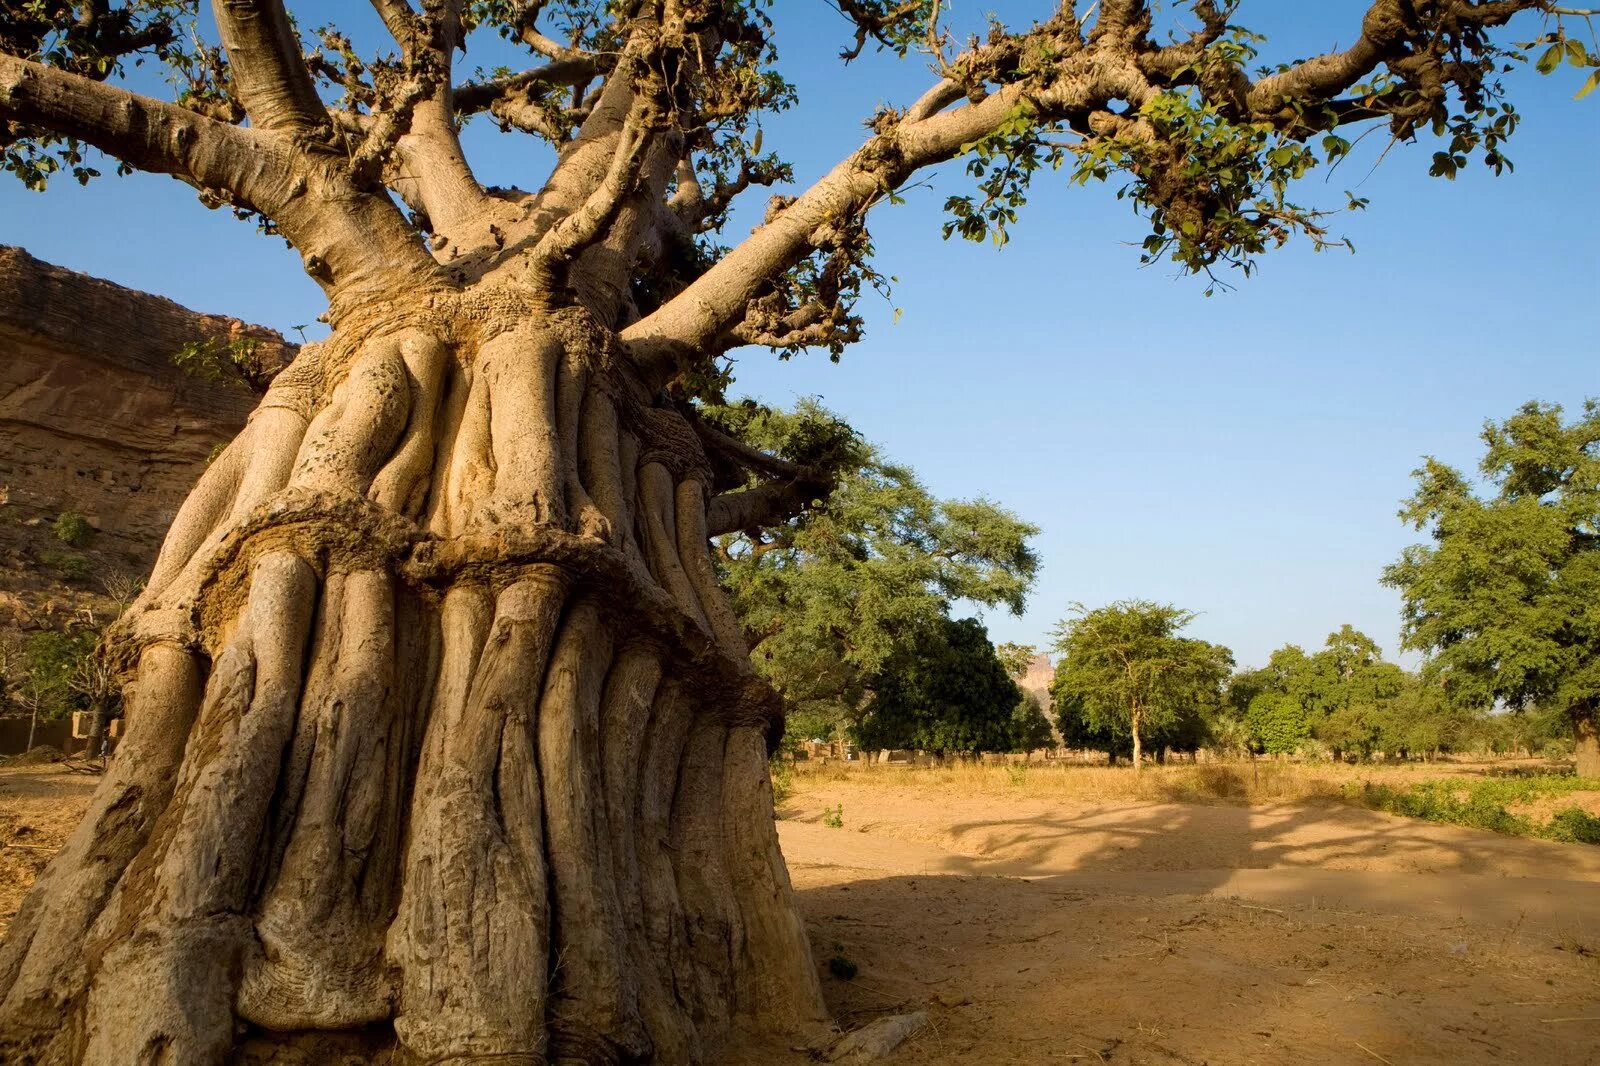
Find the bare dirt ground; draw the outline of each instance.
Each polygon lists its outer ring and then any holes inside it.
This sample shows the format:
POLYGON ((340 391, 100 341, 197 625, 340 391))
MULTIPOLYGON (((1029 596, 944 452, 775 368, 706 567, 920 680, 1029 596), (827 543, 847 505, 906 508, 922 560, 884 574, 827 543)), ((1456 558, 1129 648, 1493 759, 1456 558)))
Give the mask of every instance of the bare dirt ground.
MULTIPOLYGON (((1600 1064, 1600 848, 1517 839, 1411 821, 1328 802, 1215 803, 1091 802, 1081 797, 846 780, 802 777, 781 810, 780 832, 834 1015, 848 1029, 887 1013, 926 1009, 933 1024, 892 1056, 892 1062, 943 1064, 1103 1063, 1126 1064, 1388 1063, 1392 1065, 1490 1062, 1600 1064), (828 973, 835 954, 860 968, 849 982, 828 973), (823 810, 843 806, 843 827, 823 825, 823 810)), ((79 818, 95 780, 57 767, 10 766, 0 768, 0 926, 10 921, 24 891, 79 818)), ((731 1049, 727 1063, 799 1064, 811 1056, 782 1045, 731 1049)))
POLYGON ((836 1018, 849 1027, 886 1012, 927 1009, 933 1024, 893 1059, 921 1063, 1464 1063, 1469 1062, 1600 1063, 1600 848, 1513 838, 1399 818, 1329 802, 1216 803, 1088 802, 1080 799, 882 783, 865 774, 844 782, 798 777, 779 828, 836 1018), (854 981, 828 976, 825 961, 837 953, 859 966, 854 981), (843 827, 823 825, 823 810, 843 806, 843 827))

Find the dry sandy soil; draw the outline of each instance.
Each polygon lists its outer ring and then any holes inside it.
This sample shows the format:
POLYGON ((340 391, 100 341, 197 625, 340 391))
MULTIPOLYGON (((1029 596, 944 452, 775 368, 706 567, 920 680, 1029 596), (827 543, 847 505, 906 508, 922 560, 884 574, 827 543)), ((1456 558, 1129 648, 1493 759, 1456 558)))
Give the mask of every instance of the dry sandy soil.
MULTIPOLYGON (((1334 804, 1087 803, 1072 799, 803 778, 782 809, 780 832, 834 1014, 847 1029, 881 1014, 925 1009, 932 1024, 893 1056, 894 1063, 1186 1063, 1499 1063, 1600 1064, 1600 848, 1516 839, 1413 821, 1334 804), (828 960, 837 953, 858 965, 853 981, 829 976, 828 960), (823 825, 823 809, 843 804, 844 826, 823 825)), ((94 780, 50 766, 0 768, 0 921, 9 922, 24 890, 82 811, 94 780)), ((727 1062, 803 1063, 804 1051, 769 1046, 731 1049, 727 1062)))
POLYGON ((928 1009, 933 1024, 893 1059, 921 1063, 1469 1063, 1600 1064, 1600 848, 1513 838, 1400 818, 1329 802, 1268 804, 1114 803, 890 785, 872 781, 809 781, 802 775, 781 813, 780 834, 820 962, 839 952, 860 968, 854 981, 822 978, 836 1017, 851 1026, 882 1012, 928 1009), (843 806, 843 827, 824 826, 823 810, 843 806))

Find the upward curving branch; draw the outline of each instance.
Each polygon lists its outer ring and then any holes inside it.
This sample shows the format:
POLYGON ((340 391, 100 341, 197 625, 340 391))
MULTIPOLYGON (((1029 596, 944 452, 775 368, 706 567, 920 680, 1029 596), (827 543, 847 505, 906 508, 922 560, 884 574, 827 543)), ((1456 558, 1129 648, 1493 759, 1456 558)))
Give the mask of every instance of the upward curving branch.
POLYGON ((0 53, 0 118, 8 118, 82 140, 139 169, 171 175, 205 192, 224 195, 239 206, 269 214, 284 200, 292 175, 275 149, 275 138, 264 132, 240 128, 77 75, 0 53))
POLYGON ((256 127, 303 132, 326 124, 329 118, 318 96, 310 74, 302 58, 299 42, 283 4, 277 0, 214 0, 212 5, 223 47, 228 55, 233 88, 256 127))
MULTIPOLYGON (((1018 151, 1064 147, 1041 136, 1064 125, 1083 138, 1069 149, 1080 154, 1106 144, 1136 176, 1154 211, 1172 210, 1175 220, 1232 206, 1226 199, 1209 204, 1206 177, 1182 176, 1189 150, 1169 126, 1148 117, 1143 108, 1181 86, 1192 86, 1220 121, 1268 129, 1284 141, 1299 141, 1348 123, 1389 119, 1403 135, 1425 121, 1440 122, 1445 91, 1453 88, 1469 101, 1483 98, 1493 66, 1482 33, 1525 11, 1559 12, 1548 0, 1453 0, 1421 10, 1407 0, 1374 0, 1364 15, 1360 39, 1348 49, 1304 60, 1252 81, 1244 73, 1243 49, 1213 53, 1229 28, 1233 5, 1197 0, 1190 5, 1202 25, 1187 38, 1162 47, 1151 42, 1151 6, 1143 0, 1104 0, 1086 33, 1070 1, 1024 34, 993 33, 987 41, 937 66, 943 76, 906 111, 884 110, 872 123, 874 134, 865 143, 667 302, 622 332, 623 339, 642 366, 665 380, 703 353, 721 351, 732 341, 772 342, 779 334, 747 327, 746 312, 768 287, 919 171, 970 152, 995 137, 1010 139, 1018 151), (1336 98, 1387 65, 1403 91, 1368 94, 1361 102, 1336 98)), ((1259 229, 1243 241, 1280 240, 1294 226, 1322 240, 1312 214, 1287 214, 1287 221, 1262 210, 1246 223, 1259 229)), ((795 344, 822 343, 832 334, 808 329, 795 344)), ((888 8, 876 17, 903 19, 911 12, 888 8)))

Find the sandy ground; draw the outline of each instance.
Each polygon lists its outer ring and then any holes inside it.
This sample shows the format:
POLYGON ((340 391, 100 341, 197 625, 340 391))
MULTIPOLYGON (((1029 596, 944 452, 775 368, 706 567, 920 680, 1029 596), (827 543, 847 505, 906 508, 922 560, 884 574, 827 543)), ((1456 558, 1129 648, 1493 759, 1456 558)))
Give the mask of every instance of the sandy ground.
POLYGON ((1338 805, 1074 804, 1068 801, 886 787, 872 782, 803 784, 782 810, 780 833, 820 963, 839 953, 860 968, 854 981, 822 977, 835 1016, 848 1027, 883 1013, 926 1008, 934 1024, 893 1058, 917 1063, 1464 1063, 1469 1062, 1600 1063, 1600 848, 1526 840, 1431 824, 1338 805), (822 825, 823 809, 843 805, 842 828, 822 825))
MULTIPOLYGON (((1600 1064, 1600 848, 1515 839, 1413 821, 1337 805, 1088 804, 1028 797, 897 788, 864 781, 805 784, 783 807, 780 833, 834 1016, 848 1029, 885 1013, 926 1009, 933 1023, 891 1058, 894 1063, 1017 1064, 1474 1063, 1600 1064), (859 967, 853 981, 830 976, 826 962, 837 953, 859 967), (843 804, 844 827, 822 825, 823 808, 843 804)), ((0 767, 0 926, 10 922, 22 894, 79 817, 95 780, 53 767, 0 767)), ((808 1063, 809 1055, 785 1046, 730 1048, 726 1063, 808 1063)))

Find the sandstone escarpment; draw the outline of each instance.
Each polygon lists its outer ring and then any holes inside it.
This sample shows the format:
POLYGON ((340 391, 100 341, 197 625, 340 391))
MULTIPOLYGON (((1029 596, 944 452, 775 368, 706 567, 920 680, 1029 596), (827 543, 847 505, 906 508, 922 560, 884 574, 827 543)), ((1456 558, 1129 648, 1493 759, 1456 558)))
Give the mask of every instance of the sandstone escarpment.
POLYGON ((111 575, 144 575, 174 514, 215 448, 241 429, 257 398, 240 381, 205 381, 177 368, 172 357, 187 344, 248 336, 265 363, 286 363, 296 349, 275 332, 222 316, 196 313, 168 300, 44 263, 19 248, 0 246, 0 630, 59 628, 88 611, 94 611, 111 575), (51 532, 56 517, 69 510, 85 516, 96 531, 85 545, 65 546, 51 532))
POLYGON ((53 517, 65 509, 79 512, 142 567, 151 560, 163 533, 214 447, 237 433, 255 402, 242 383, 202 381, 179 370, 171 359, 186 343, 246 334, 271 356, 286 361, 294 350, 277 333, 220 316, 195 313, 173 302, 44 263, 18 248, 0 246, 0 483, 9 487, 12 517, 53 517))

